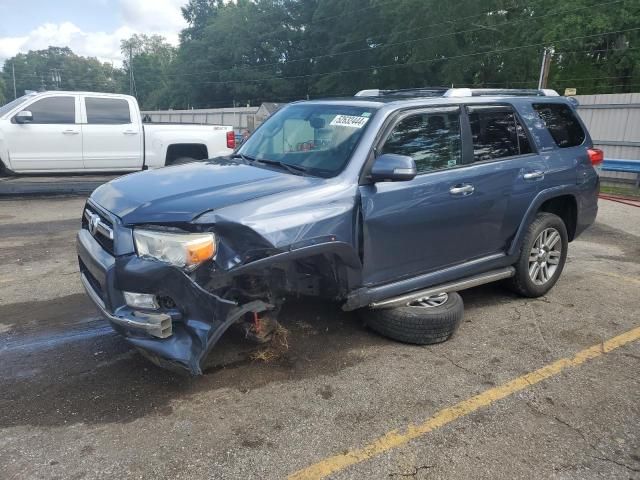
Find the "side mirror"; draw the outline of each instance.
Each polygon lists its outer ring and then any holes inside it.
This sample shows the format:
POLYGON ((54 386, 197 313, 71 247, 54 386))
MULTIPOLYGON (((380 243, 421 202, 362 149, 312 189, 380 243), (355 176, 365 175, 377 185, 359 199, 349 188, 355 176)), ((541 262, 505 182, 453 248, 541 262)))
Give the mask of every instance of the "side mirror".
POLYGON ((22 124, 27 123, 29 123, 33 121, 33 116, 32 112, 27 110, 24 110, 17 113, 14 118, 15 118, 16 123, 22 124))
POLYGON ((398 181, 406 181, 414 179, 417 174, 417 170, 415 162, 412 157, 398 154, 383 154, 375 159, 371 172, 371 178, 373 182, 398 181))

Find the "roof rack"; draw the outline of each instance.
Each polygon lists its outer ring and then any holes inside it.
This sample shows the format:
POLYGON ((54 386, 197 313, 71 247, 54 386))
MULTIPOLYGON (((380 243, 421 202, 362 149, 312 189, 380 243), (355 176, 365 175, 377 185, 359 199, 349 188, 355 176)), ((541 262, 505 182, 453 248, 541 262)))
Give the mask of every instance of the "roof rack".
POLYGON ((420 87, 422 88, 398 89, 387 89, 383 90, 379 89, 373 89, 363 90, 356 93, 355 96, 380 97, 386 96, 407 97, 442 97, 449 89, 446 87, 420 87))
POLYGON ((370 89, 357 92, 354 96, 361 97, 382 97, 386 96, 403 97, 468 97, 491 96, 560 96, 555 90, 547 89, 497 89, 475 88, 453 88, 431 87, 425 87, 423 88, 402 89, 390 90, 370 89))

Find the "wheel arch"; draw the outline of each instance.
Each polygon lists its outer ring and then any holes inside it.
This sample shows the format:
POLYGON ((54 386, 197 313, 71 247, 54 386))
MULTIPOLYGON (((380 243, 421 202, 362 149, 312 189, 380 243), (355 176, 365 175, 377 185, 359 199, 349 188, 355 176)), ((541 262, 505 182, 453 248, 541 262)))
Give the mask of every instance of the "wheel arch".
POLYGON ((528 227, 532 223, 539 212, 546 212, 558 215, 566 224, 569 241, 572 241, 575 237, 578 213, 578 204, 576 196, 575 187, 569 186, 561 186, 548 189, 538 193, 534 200, 529 207, 523 219, 520 224, 508 250, 507 254, 511 256, 517 254, 520 248, 528 227))
POLYGON ((206 144, 194 142, 195 143, 176 143, 168 145, 165 156, 165 165, 171 165, 176 160, 183 157, 193 158, 195 160, 203 160, 209 158, 209 152, 206 144))
POLYGON ((577 202, 575 196, 569 194, 565 194, 545 200, 537 211, 555 214, 562 219, 566 227, 569 242, 571 242, 575 237, 577 222, 577 202))

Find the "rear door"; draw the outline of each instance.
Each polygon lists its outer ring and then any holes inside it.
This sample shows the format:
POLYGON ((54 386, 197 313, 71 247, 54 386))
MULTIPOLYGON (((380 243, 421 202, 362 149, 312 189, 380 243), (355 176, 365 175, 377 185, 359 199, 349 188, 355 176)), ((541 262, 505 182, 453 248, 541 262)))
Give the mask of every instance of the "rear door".
POLYGON ((548 170, 546 158, 539 154, 534 141, 517 111, 510 105, 486 104, 488 105, 467 106, 473 149, 473 162, 478 179, 476 183, 480 184, 486 182, 486 188, 500 188, 500 194, 495 197, 502 203, 504 216, 493 227, 493 245, 499 246, 498 251, 502 252, 508 248, 528 208, 537 194, 543 187, 548 170))
POLYGON ((524 180, 524 173, 540 168, 528 137, 510 106, 496 105, 436 108, 406 113, 400 117, 378 149, 378 153, 393 153, 413 156, 419 172, 415 179, 405 182, 380 183, 360 186, 364 227, 364 282, 368 285, 382 284, 472 261, 481 269, 484 261, 493 261, 503 255, 509 239, 515 233, 518 218, 537 188, 537 180, 524 180))
POLYGON ((82 128, 83 132, 83 154, 84 166, 85 170, 132 169, 141 169, 143 161, 143 134, 140 118, 134 118, 134 112, 138 112, 129 99, 103 96, 88 96, 83 96, 83 106, 84 120, 82 128))
POLYGON ((79 118, 78 98, 73 95, 65 95, 61 94, 38 99, 22 108, 33 113, 33 122, 20 124, 13 119, 6 126, 6 138, 9 148, 12 169, 25 172, 38 170, 83 171, 81 126, 77 122, 79 118))

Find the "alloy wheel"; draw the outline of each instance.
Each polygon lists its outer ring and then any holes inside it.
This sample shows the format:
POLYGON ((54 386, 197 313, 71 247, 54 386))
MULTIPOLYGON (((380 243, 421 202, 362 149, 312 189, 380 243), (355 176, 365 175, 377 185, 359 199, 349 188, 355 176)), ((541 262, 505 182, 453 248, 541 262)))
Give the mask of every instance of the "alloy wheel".
POLYGON ((562 252, 562 246, 561 235, 557 229, 551 227, 543 230, 536 239, 530 252, 529 261, 529 276, 535 285, 544 285, 553 277, 557 270, 559 265, 562 252))

